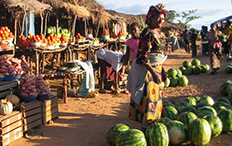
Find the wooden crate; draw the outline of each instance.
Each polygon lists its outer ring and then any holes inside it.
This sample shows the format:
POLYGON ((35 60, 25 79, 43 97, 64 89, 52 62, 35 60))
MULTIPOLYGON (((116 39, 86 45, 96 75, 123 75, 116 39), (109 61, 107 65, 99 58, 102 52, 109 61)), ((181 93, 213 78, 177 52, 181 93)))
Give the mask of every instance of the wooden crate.
POLYGON ((11 93, 11 92, 10 88, 11 90, 12 88, 13 94, 16 94, 18 90, 18 82, 16 81, 1 81, 0 84, 0 98, 4 98, 5 97, 11 93))
POLYGON ((42 122, 44 126, 48 121, 49 121, 55 118, 58 118, 58 100, 57 96, 51 96, 53 97, 49 97, 51 98, 42 102, 42 122))
POLYGON ((20 110, 22 114, 23 120, 23 130, 24 132, 29 130, 30 129, 35 128, 33 127, 41 126, 42 122, 42 118, 41 118, 42 116, 41 111, 42 113, 41 106, 41 101, 34 101, 32 102, 26 103, 21 105, 20 110))
POLYGON ((0 145, 3 146, 7 145, 16 140, 22 137, 23 137, 23 125, 22 116, 21 112, 17 111, 13 111, 11 114, 3 116, 2 114, 0 117, 0 132, 1 138, 0 136, 1 141, 0 145))

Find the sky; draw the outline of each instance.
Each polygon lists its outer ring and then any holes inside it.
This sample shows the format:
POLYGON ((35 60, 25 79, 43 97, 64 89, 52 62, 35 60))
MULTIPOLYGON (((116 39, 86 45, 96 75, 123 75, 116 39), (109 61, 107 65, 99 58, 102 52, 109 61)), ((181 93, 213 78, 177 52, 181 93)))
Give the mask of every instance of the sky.
POLYGON ((202 25, 205 25, 209 27, 211 23, 219 19, 232 15, 232 0, 162 0, 164 1, 154 0, 95 0, 99 3, 104 6, 105 9, 115 10, 115 11, 124 13, 129 14, 146 14, 148 10, 148 9, 151 5, 155 5, 159 3, 163 3, 165 6, 167 10, 175 10, 179 15, 183 12, 188 12, 189 10, 193 10, 197 9, 197 10, 194 15, 202 17, 198 19, 190 22, 191 26, 192 27, 197 29, 200 30, 202 25))

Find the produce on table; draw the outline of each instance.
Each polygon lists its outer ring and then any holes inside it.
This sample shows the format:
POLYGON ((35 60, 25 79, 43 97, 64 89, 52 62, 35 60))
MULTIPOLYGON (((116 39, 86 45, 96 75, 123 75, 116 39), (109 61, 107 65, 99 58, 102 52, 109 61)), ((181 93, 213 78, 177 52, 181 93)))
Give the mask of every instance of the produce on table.
POLYGON ((36 87, 36 81, 34 76, 31 76, 27 74, 25 74, 21 77, 20 81, 19 92, 21 97, 33 96, 37 96, 38 94, 36 87))
POLYGON ((27 74, 28 73, 30 72, 30 67, 26 60, 25 56, 23 55, 20 57, 21 61, 22 71, 27 74))
POLYGON ((12 94, 12 90, 11 93, 11 94, 6 96, 7 101, 10 101, 13 105, 17 105, 20 101, 20 98, 19 100, 18 96, 12 94))
POLYGON ((1 56, 0 59, 0 74, 2 74, 6 76, 7 75, 15 75, 16 73, 16 71, 13 65, 12 66, 12 62, 8 59, 9 58, 5 56, 1 56))
POLYGON ((10 114, 13 110, 13 106, 11 102, 6 100, 7 99, 1 99, 0 102, 0 115, 5 115, 10 114))
POLYGON ((24 73, 23 72, 21 64, 22 60, 21 60, 17 58, 11 58, 10 61, 11 61, 13 66, 15 69, 16 75, 20 75, 24 73))
POLYGON ((24 35, 21 35, 19 39, 18 40, 17 45, 19 48, 23 48, 28 49, 28 48, 30 45, 30 44, 26 39, 24 35))
POLYGON ((147 140, 147 144, 150 146, 168 146, 169 144, 169 137, 167 129, 165 125, 161 123, 154 123, 150 125, 149 125, 146 130, 145 132, 146 140, 147 140))
POLYGON ((38 93, 38 95, 43 95, 51 93, 50 92, 50 86, 46 84, 42 76, 43 75, 38 75, 40 76, 35 77, 36 89, 38 93))

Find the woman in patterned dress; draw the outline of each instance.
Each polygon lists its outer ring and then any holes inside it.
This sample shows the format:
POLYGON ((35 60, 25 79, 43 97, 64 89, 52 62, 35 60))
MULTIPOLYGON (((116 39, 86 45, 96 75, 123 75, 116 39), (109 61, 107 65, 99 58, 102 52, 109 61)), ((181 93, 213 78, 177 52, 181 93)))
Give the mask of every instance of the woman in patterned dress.
POLYGON ((222 44, 220 40, 219 41, 219 36, 222 34, 221 31, 217 30, 217 25, 213 23, 212 25, 211 23, 211 29, 207 34, 206 36, 209 42, 209 51, 210 61, 212 69, 212 70, 211 74, 213 75, 217 73, 217 71, 220 67, 222 59, 222 44))
POLYGON ((142 130, 145 130, 147 126, 153 122, 161 117, 162 109, 163 105, 162 104, 162 89, 161 82, 166 80, 166 74, 162 66, 163 62, 165 61, 167 57, 164 52, 165 46, 165 42, 162 42, 160 35, 160 30, 165 22, 165 18, 167 14, 162 3, 155 6, 151 6, 146 17, 146 24, 148 24, 148 27, 144 29, 140 35, 139 47, 138 49, 137 58, 133 61, 131 69, 129 75, 127 87, 131 94, 131 99, 128 118, 134 121, 140 122, 142 126, 142 130))

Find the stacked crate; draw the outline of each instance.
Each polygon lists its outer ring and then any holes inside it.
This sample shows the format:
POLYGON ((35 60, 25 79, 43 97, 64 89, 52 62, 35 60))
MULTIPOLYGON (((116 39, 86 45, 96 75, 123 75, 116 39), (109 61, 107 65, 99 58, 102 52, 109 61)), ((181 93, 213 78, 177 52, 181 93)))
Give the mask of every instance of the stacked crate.
POLYGON ((3 146, 7 145, 16 140, 22 137, 23 137, 23 128, 22 113, 18 111, 13 111, 11 114, 7 115, 1 115, 0 118, 0 124, 1 130, 0 128, 1 139, 1 143, 0 145, 3 146))
POLYGON ((16 81, 1 81, 0 84, 0 98, 3 98, 7 96, 8 94, 9 96, 11 92, 11 90, 13 94, 16 94, 18 89, 18 82, 16 81))
POLYGON ((20 110, 22 114, 23 120, 23 128, 24 132, 29 130, 35 127, 40 126, 41 126, 42 122, 42 113, 41 115, 42 111, 41 106, 42 105, 41 101, 37 101, 37 100, 32 102, 26 103, 21 105, 20 110))
POLYGON ((57 96, 51 96, 50 99, 46 100, 42 102, 42 122, 44 126, 47 122, 48 122, 53 119, 58 118, 58 100, 57 96))

